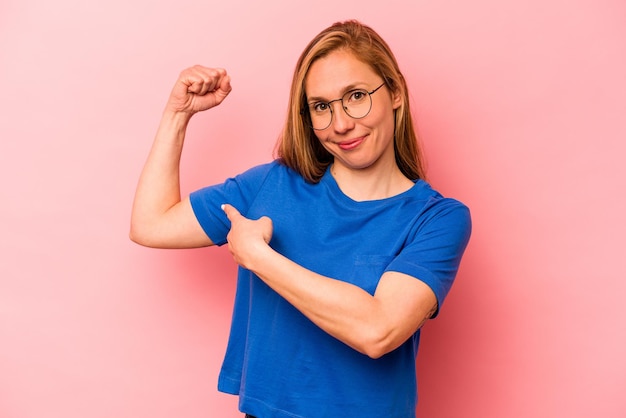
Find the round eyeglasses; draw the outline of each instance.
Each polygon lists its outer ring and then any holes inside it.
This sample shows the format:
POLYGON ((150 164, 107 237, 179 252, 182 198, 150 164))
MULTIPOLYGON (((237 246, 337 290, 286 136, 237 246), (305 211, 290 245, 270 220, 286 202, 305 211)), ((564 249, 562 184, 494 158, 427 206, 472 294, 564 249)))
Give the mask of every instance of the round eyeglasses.
POLYGON ((371 95, 380 89, 385 83, 384 82, 379 86, 370 92, 364 89, 355 89, 348 91, 340 98, 325 102, 320 101, 308 103, 308 112, 310 125, 315 130, 323 130, 327 128, 331 125, 333 117, 333 112, 332 103, 340 101, 342 108, 347 115, 354 119, 361 119, 368 115, 372 106, 372 102, 371 95))

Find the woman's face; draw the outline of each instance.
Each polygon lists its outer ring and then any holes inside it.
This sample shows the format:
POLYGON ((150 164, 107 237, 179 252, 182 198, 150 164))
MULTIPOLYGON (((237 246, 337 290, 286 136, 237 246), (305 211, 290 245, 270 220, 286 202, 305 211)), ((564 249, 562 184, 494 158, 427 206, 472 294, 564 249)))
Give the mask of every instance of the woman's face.
POLYGON ((372 103, 370 112, 364 118, 356 119, 349 116, 341 107, 342 102, 334 99, 340 98, 349 91, 356 89, 363 89, 369 92, 380 86, 384 80, 370 66, 355 58, 353 54, 344 50, 338 50, 314 62, 310 68, 305 81, 305 90, 309 106, 317 102, 327 103, 332 101, 332 121, 327 128, 314 131, 316 136, 327 151, 334 156, 334 170, 370 170, 395 164, 394 145, 394 111, 402 104, 400 94, 393 94, 385 85, 370 96, 372 103))

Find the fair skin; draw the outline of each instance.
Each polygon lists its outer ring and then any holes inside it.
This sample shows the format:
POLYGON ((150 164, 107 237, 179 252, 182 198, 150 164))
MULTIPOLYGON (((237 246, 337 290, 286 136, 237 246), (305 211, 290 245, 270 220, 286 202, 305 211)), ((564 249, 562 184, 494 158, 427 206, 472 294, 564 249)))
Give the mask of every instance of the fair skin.
POLYGON ((194 215, 188 198, 181 200, 179 173, 180 162, 187 125, 194 114, 210 109, 220 104, 231 91, 230 79, 225 70, 195 66, 182 72, 172 90, 166 106, 150 152, 139 180, 132 209, 130 239, 142 245, 159 248, 188 248, 208 246, 213 244, 201 228, 194 215))
MULTIPOLYGON (((370 200, 386 198, 404 192, 414 185, 403 175, 396 164, 393 145, 394 125, 394 116, 393 111, 401 105, 401 96, 384 86, 372 95, 372 107, 368 115, 361 119, 353 119, 341 109, 341 102, 333 103, 333 118, 331 126, 326 129, 315 131, 316 136, 328 152, 334 156, 332 173, 343 192, 355 200, 370 200)), ((382 83, 382 78, 367 65, 356 59, 353 54, 346 51, 339 50, 317 60, 311 67, 305 81, 305 89, 309 103, 319 101, 326 102, 340 97, 349 90, 360 87, 370 92, 382 83)))
MULTIPOLYGON (((373 358, 377 358, 396 348, 409 338, 436 309, 436 296, 427 285, 413 277, 397 272, 384 272, 373 296, 354 285, 307 270, 273 250, 269 244, 273 233, 272 221, 266 217, 256 220, 247 219, 225 201, 223 208, 231 223, 228 239, 229 250, 238 264, 252 271, 323 330, 356 350, 373 358)), ((178 167, 186 127, 192 114, 220 104, 230 91, 230 80, 225 71, 195 67, 182 73, 172 92, 152 149, 138 185, 131 221, 131 239, 143 245, 172 248, 192 247, 213 245, 199 225, 187 199, 181 200, 178 179, 178 167)), ((323 145, 335 158, 332 173, 343 192, 355 200, 382 199, 405 191, 414 184, 402 175, 395 163, 393 151, 393 112, 401 103, 401 97, 384 87, 372 96, 373 104, 371 112, 364 118, 356 120, 347 116, 336 101, 332 124, 326 129, 315 133, 323 145)), ((370 91, 381 83, 381 78, 371 68, 348 53, 337 51, 313 63, 305 83, 307 96, 329 101, 341 96, 351 88, 365 88, 370 91)))

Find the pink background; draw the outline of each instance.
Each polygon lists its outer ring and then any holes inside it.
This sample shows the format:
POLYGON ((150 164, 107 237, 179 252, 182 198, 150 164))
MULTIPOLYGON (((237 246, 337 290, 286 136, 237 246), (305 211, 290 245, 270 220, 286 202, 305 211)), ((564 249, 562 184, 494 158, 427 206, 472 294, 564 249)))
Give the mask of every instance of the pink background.
POLYGON ((0 418, 238 417, 236 398, 216 392, 216 380, 226 342, 234 289, 234 265, 225 248, 167 252, 134 246, 127 238, 131 198, 169 90, 180 69, 197 63, 228 68, 235 87, 226 104, 192 121, 183 162, 183 189, 187 192, 269 159, 285 114, 291 71, 302 48, 320 30, 335 21, 355 17, 371 25, 391 44, 411 87, 413 104, 429 161, 431 182, 442 192, 465 201, 473 211, 474 233, 457 281, 440 317, 426 325, 419 363, 420 417, 626 417, 626 302, 626 221, 626 172, 626 3, 622 0, 531 0, 512 2, 485 0, 299 2, 295 1, 155 1, 3 0, 0 4, 0 176, 2 196, 0 216, 0 418))

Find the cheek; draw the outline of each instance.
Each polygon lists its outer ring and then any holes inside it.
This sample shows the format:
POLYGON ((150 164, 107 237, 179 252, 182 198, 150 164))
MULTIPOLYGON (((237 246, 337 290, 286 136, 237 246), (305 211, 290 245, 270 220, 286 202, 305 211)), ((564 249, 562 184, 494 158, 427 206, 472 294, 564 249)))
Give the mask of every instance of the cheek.
POLYGON ((363 120, 363 124, 368 126, 371 128, 376 128, 380 130, 389 130, 393 131, 395 123, 395 115, 394 110, 390 107, 386 107, 388 108, 380 109, 375 112, 370 113, 367 118, 363 120))
POLYGON ((394 124, 395 116, 395 112, 397 108, 394 102, 391 97, 381 97, 378 102, 374 102, 369 114, 363 121, 370 125, 380 125, 378 126, 387 125, 390 121, 394 124))

